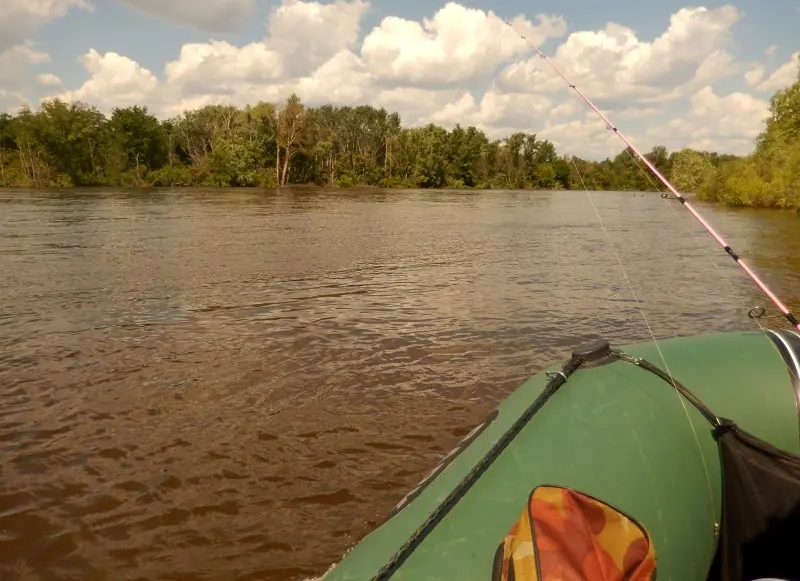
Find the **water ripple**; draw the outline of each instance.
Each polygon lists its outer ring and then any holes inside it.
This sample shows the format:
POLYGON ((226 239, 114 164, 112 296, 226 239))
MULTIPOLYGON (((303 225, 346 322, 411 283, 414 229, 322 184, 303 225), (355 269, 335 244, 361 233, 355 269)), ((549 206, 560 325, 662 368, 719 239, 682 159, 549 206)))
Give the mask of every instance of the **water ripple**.
MULTIPOLYGON (((378 523, 410 488, 509 391, 546 363, 565 356, 576 343, 601 336, 624 342, 648 338, 647 328, 584 194, 519 192, 295 192, 290 193, 218 192, 0 192, 0 455, 0 579, 230 579, 291 580, 315 576, 378 523)), ((751 327, 745 311, 763 300, 706 235, 688 220, 681 224, 660 198, 604 193, 594 198, 651 326, 659 336, 751 327)), ((711 220, 787 302, 797 306, 800 295, 798 217, 776 212, 735 211, 702 207, 711 220)))

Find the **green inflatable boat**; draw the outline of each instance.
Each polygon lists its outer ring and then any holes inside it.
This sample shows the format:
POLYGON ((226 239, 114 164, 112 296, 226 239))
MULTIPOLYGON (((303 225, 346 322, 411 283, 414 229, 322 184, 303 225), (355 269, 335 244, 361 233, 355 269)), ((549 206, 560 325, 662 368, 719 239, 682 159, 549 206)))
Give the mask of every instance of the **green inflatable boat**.
POLYGON ((461 442, 395 509, 386 521, 354 547, 321 578, 325 581, 422 581, 519 581, 630 580, 689 581, 800 577, 800 335, 792 330, 702 335, 620 346, 601 341, 577 347, 567 361, 550 367, 527 380, 461 442))

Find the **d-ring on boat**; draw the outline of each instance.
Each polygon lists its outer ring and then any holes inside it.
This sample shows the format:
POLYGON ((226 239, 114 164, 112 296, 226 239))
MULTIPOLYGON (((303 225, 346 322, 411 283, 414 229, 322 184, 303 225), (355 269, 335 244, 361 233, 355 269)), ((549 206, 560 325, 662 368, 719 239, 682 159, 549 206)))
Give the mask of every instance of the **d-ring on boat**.
POLYGON ((518 387, 397 505, 387 521, 365 538, 323 576, 324 581, 601 581, 748 581, 766 578, 800 580, 800 333, 800 322, 670 183, 539 49, 531 45, 642 161, 772 301, 795 329, 710 334, 618 346, 600 340, 578 347, 565 362, 548 367, 518 387))

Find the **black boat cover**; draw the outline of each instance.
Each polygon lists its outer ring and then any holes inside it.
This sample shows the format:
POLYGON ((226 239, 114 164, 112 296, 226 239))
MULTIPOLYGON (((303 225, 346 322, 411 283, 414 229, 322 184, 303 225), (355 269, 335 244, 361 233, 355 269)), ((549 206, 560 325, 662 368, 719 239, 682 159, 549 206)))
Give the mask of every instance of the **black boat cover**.
POLYGON ((722 465, 723 493, 720 535, 715 561, 708 577, 709 581, 749 581, 768 578, 792 581, 800 581, 800 456, 785 452, 755 437, 728 420, 720 419, 721 423, 715 430, 722 465))

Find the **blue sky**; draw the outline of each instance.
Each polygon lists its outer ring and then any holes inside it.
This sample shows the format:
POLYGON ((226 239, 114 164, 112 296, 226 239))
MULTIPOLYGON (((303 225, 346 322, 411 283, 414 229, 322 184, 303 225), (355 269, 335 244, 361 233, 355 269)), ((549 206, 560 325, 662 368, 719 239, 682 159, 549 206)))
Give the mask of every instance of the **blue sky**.
POLYGON ((690 146, 744 153, 749 150, 763 120, 770 95, 796 78, 791 56, 799 51, 800 5, 788 0, 687 3, 674 1, 653 2, 569 0, 530 2, 477 0, 459 3, 373 0, 302 1, 218 0, 9 0, 0 13, 0 55, 0 108, 12 111, 26 101, 35 108, 43 97, 55 96, 85 100, 108 112, 114 105, 145 104, 164 118, 184 109, 227 100, 239 105, 261 98, 278 101, 294 90, 308 103, 375 104, 400 111, 405 123, 476 124, 497 138, 513 130, 534 131, 554 140, 559 147, 595 158, 616 153, 604 131, 586 122, 586 108, 577 107, 553 73, 541 68, 495 19, 525 16, 519 25, 612 115, 612 119, 644 148, 660 142, 671 148, 690 146), (422 20, 434 18, 438 25, 423 31, 422 20))
MULTIPOLYGON (((177 54, 184 42, 203 42, 212 38, 242 44, 263 39, 270 8, 280 3, 261 1, 256 4, 250 16, 236 32, 229 33, 205 30, 146 15, 139 11, 111 0, 98 0, 93 11, 73 10, 64 18, 49 22, 33 38, 52 58, 52 68, 70 86, 83 82, 87 77, 85 69, 75 59, 92 47, 101 52, 114 51, 127 56, 156 72, 177 54)), ((534 2, 477 0, 461 3, 466 6, 493 11, 504 17, 520 14, 550 13, 563 15, 570 30, 597 29, 612 21, 633 28, 641 40, 651 40, 662 33, 671 14, 682 7, 697 5, 712 8, 731 3, 742 11, 744 19, 733 28, 739 54, 761 55, 770 45, 778 45, 775 62, 785 62, 793 51, 800 49, 800 38, 797 33, 800 22, 800 4, 793 0, 770 0, 767 8, 764 0, 747 0, 735 2, 710 1, 694 4, 671 0, 656 2, 621 0, 598 2, 591 0, 550 0, 534 2)), ((432 16, 432 8, 439 8, 443 3, 424 2, 419 0, 399 1, 376 0, 363 22, 362 36, 388 15, 417 20, 432 16)))

